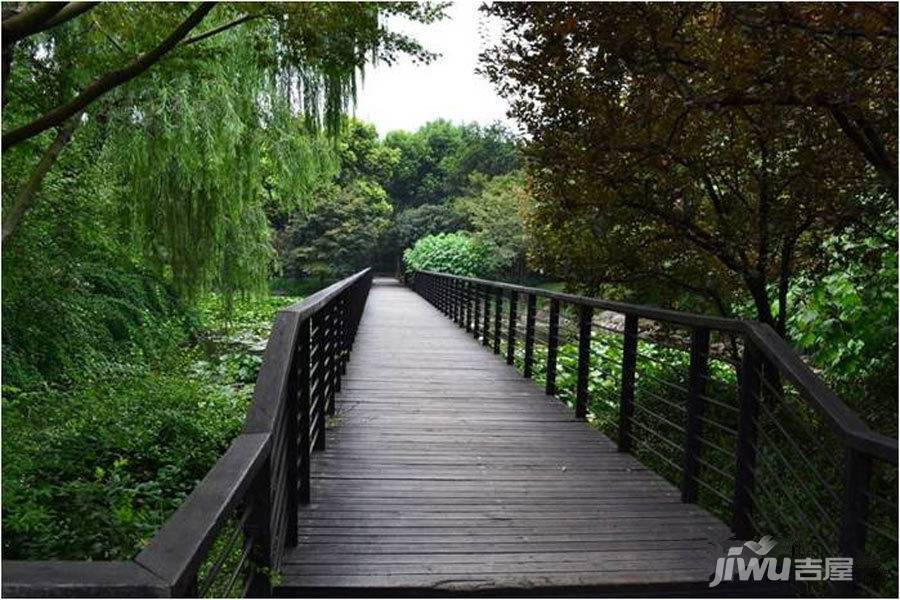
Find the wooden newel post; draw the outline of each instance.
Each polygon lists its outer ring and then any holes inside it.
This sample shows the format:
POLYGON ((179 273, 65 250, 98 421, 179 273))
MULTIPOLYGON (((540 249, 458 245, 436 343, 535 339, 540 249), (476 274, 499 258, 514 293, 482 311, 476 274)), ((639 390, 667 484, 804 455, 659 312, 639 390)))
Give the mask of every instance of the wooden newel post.
POLYGON ((550 306, 548 333, 548 342, 545 393, 548 395, 556 395, 556 381, 557 361, 559 334, 559 317, 560 305, 558 300, 552 298, 550 306))
MULTIPOLYGON (((342 297, 341 301, 340 354, 340 376, 346 375, 347 365, 349 358, 351 307, 352 297, 350 293, 345 293, 342 297)), ((338 390, 340 390, 341 377, 338 378, 338 390)))
POLYGON ((623 344, 622 378, 621 382, 619 416, 618 447, 619 452, 628 452, 632 449, 631 438, 631 422, 634 411, 635 381, 638 337, 638 316, 627 313, 625 320, 623 344))
POLYGON ((743 355, 741 365, 741 377, 739 393, 739 406, 740 410, 736 459, 736 474, 732 529, 738 539, 749 540, 754 536, 754 528, 752 523, 753 505, 752 493, 754 485, 756 462, 756 448, 757 428, 756 423, 759 411, 760 383, 760 372, 763 367, 763 360, 759 351, 749 338, 745 337, 743 355))
POLYGON ((853 558, 854 567, 853 571, 854 581, 843 586, 841 591, 849 593, 862 578, 866 566, 863 560, 865 553, 866 529, 865 523, 868 513, 869 503, 868 499, 873 466, 872 458, 853 448, 845 448, 843 472, 843 500, 842 519, 839 543, 839 552, 841 557, 853 558))
POLYGON ((699 468, 699 458, 701 449, 702 421, 706 404, 702 397, 705 393, 708 376, 709 330, 704 328, 697 328, 692 331, 689 368, 685 442, 682 481, 682 502, 689 503, 696 502, 698 491, 697 476, 699 468))
POLYGON ((497 288, 495 292, 494 325, 493 350, 494 354, 500 354, 501 327, 501 315, 503 300, 503 292, 501 288, 497 288))
POLYGON ((577 381, 575 413, 577 419, 585 419, 587 414, 588 394, 588 383, 589 377, 593 307, 582 304, 579 308, 579 343, 578 366, 578 377, 577 381))
POLYGON ((517 307, 518 293, 514 292, 510 292, 510 297, 507 338, 506 363, 512 365, 514 362, 516 339, 517 307))
POLYGON ((533 362, 536 313, 536 296, 533 294, 528 294, 527 300, 526 323, 525 345, 524 354, 524 368, 523 373, 525 378, 532 378, 533 362))

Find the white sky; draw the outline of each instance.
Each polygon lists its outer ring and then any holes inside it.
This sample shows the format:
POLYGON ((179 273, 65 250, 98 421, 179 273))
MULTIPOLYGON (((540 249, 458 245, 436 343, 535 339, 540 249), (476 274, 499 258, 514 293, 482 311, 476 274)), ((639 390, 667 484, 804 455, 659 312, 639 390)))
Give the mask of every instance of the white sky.
POLYGON ((393 66, 379 65, 367 67, 356 107, 356 117, 375 124, 380 136, 397 129, 414 130, 429 121, 442 118, 458 123, 473 122, 487 124, 500 120, 515 130, 514 124, 506 117, 507 103, 497 95, 492 84, 484 77, 475 73, 479 54, 485 44, 498 34, 498 28, 477 10, 482 1, 462 0, 447 9, 447 18, 429 25, 423 25, 398 18, 388 21, 390 29, 412 35, 427 49, 442 55, 429 65, 415 64, 409 59, 398 60, 393 66))

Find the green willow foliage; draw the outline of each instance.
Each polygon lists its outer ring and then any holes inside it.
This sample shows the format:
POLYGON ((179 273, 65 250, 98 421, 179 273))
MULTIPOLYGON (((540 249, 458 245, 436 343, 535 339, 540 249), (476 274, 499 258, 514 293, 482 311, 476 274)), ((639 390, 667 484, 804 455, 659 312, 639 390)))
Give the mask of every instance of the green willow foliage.
POLYGON ((329 142, 303 128, 292 115, 289 103, 279 96, 271 73, 257 60, 254 49, 226 38, 214 60, 203 61, 174 80, 161 82, 155 98, 119 124, 118 136, 109 151, 122 159, 122 178, 128 182, 128 215, 139 246, 157 266, 168 265, 176 287, 184 294, 213 287, 227 293, 263 290, 272 254, 265 206, 310 208, 309 191, 318 179, 332 176, 336 168, 329 142), (264 194, 265 174, 273 183, 267 187, 272 193, 264 194))

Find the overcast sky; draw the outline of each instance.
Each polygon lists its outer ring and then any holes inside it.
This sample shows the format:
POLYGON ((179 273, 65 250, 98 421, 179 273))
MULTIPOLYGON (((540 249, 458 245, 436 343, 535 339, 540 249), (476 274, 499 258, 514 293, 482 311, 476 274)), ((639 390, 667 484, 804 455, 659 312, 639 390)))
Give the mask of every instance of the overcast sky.
POLYGON ((392 66, 380 65, 368 67, 357 102, 356 117, 375 124, 380 135, 396 129, 414 130, 430 120, 445 118, 457 123, 474 121, 481 124, 487 124, 499 120, 512 127, 513 123, 505 116, 507 105, 496 93, 491 83, 485 78, 475 73, 479 53, 487 40, 498 34, 496 24, 492 25, 478 10, 481 1, 456 1, 448 10, 448 18, 430 25, 412 24, 404 19, 389 20, 390 29, 411 34, 429 50, 442 55, 429 65, 416 65, 410 60, 401 60, 392 66))

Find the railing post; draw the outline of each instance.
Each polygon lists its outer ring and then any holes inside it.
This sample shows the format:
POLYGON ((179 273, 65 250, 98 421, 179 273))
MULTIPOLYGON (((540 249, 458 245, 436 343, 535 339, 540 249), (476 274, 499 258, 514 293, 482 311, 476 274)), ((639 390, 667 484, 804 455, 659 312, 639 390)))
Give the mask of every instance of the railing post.
POLYGON ((448 280, 449 285, 448 289, 450 294, 450 317, 453 322, 456 323, 458 318, 457 316, 458 312, 457 295, 457 284, 456 280, 452 278, 448 280))
POLYGON ((634 410, 635 380, 638 336, 638 316, 630 314, 626 314, 624 329, 623 348, 622 377, 620 395, 618 440, 618 451, 627 452, 631 450, 631 421, 634 410))
POLYGON ((252 539, 252 544, 249 557, 254 568, 251 570, 247 596, 252 597, 272 597, 272 589, 270 576, 274 563, 271 524, 272 509, 271 494, 271 473, 272 459, 268 458, 255 478, 252 485, 251 498, 253 505, 250 516, 245 525, 246 534, 252 539))
POLYGON ((326 414, 325 406, 327 398, 326 391, 327 379, 325 369, 326 364, 325 359, 324 329, 325 329, 323 316, 320 311, 314 316, 316 329, 315 337, 316 353, 315 377, 316 381, 315 399, 316 425, 316 433, 315 450, 324 450, 326 441, 326 431, 325 424, 326 414))
POLYGON ((575 409, 576 419, 586 419, 589 390, 588 385, 590 362, 591 341, 593 308, 587 305, 580 305, 579 310, 579 340, 578 373, 575 409))
POLYGON ((300 411, 301 359, 300 343, 298 331, 298 340, 291 349, 290 368, 285 394, 284 412, 285 442, 281 451, 284 455, 283 462, 285 470, 286 499, 284 506, 286 525, 285 546, 292 547, 297 546, 297 523, 299 504, 298 491, 299 483, 299 470, 297 457, 299 453, 299 439, 298 416, 300 411))
POLYGON ((500 354, 501 327, 501 316, 503 300, 503 293, 502 288, 496 288, 495 293, 494 329, 493 346, 493 350, 494 354, 500 354))
POLYGON ((741 365, 741 374, 739 394, 739 404, 740 410, 736 460, 736 474, 732 529, 738 539, 749 540, 754 536, 754 528, 752 523, 753 503, 752 495, 754 484, 756 461, 757 418, 759 410, 760 369, 764 366, 760 352, 749 338, 745 336, 743 355, 741 365))
POLYGON ((447 317, 453 320, 453 298, 452 294, 453 286, 453 282, 450 278, 446 277, 442 277, 444 281, 446 309, 445 313, 447 317))
POLYGON ((472 304, 473 300, 472 291, 472 284, 469 282, 463 282, 464 289, 465 313, 465 330, 467 333, 472 331, 472 304))
POLYGON ((526 321, 525 347, 524 352, 524 365, 523 372, 525 378, 532 378, 535 329, 536 313, 536 296, 533 294, 528 294, 527 298, 526 321))
POLYGON ((688 380, 688 396, 686 402, 687 414, 683 472, 682 483, 682 502, 689 503, 696 502, 698 492, 697 475, 699 467, 700 441, 702 433, 702 419, 705 409, 705 403, 702 397, 705 391, 708 374, 708 360, 710 333, 707 328, 695 328, 692 332, 691 339, 689 375, 688 380))
POLYGON ((453 311, 455 318, 453 319, 456 323, 457 327, 463 327, 463 320, 465 316, 465 311, 463 305, 463 297, 462 282, 458 279, 453 279, 453 294, 454 298, 453 311))
POLYGON ((446 316, 452 320, 453 314, 452 280, 445 276, 442 276, 442 283, 444 290, 444 311, 446 316))
POLYGON ((447 298, 446 297, 447 305, 447 315, 452 321, 454 318, 454 303, 455 299, 454 294, 454 282, 450 277, 445 277, 445 283, 447 298))
POLYGON ((453 322, 459 325, 460 323, 461 306, 460 299, 460 290, 459 281, 455 279, 451 279, 452 307, 452 314, 451 314, 453 322))
POLYGON ((548 345, 546 367, 546 372, 545 393, 548 395, 556 395, 556 382, 557 358, 559 335, 559 317, 560 305, 558 299, 551 299, 550 308, 548 332, 548 345))
POLYGON ((349 359, 350 319, 351 315, 352 289, 343 295, 341 300, 340 325, 340 367, 338 385, 338 390, 340 390, 340 377, 346 374, 347 363, 349 359))
POLYGON ((488 346, 490 342, 489 338, 490 328, 490 312, 491 305, 490 296, 490 288, 487 286, 482 286, 483 299, 484 303, 484 309, 482 329, 481 335, 482 335, 482 346, 488 346))
POLYGON ((852 448, 846 447, 844 452, 843 479, 843 496, 842 519, 839 542, 839 556, 853 558, 853 581, 842 586, 840 590, 849 593, 863 577, 861 568, 865 568, 864 560, 866 533, 865 519, 868 515, 869 504, 868 500, 873 466, 872 458, 852 448))
POLYGON ((328 395, 326 405, 327 415, 334 415, 335 409, 336 375, 337 371, 335 359, 336 357, 336 338, 335 334, 336 310, 336 298, 324 309, 328 325, 327 332, 327 340, 326 345, 328 349, 328 368, 326 372, 328 380, 328 395))
POLYGON ((507 338, 506 361, 510 365, 514 364, 514 360, 516 340, 517 308, 518 293, 511 291, 510 298, 507 338))
POLYGON ((481 314, 481 284, 473 284, 473 329, 473 335, 475 339, 478 339, 479 333, 481 314))
MULTIPOLYGON (((297 374, 299 395, 298 402, 299 417, 298 422, 299 437, 298 446, 299 456, 298 473, 299 503, 308 504, 311 498, 310 477, 310 345, 310 319, 308 318, 299 324, 298 345, 297 359, 298 363, 297 374)), ((294 525, 293 529, 296 533, 296 511, 295 510, 294 525)))

